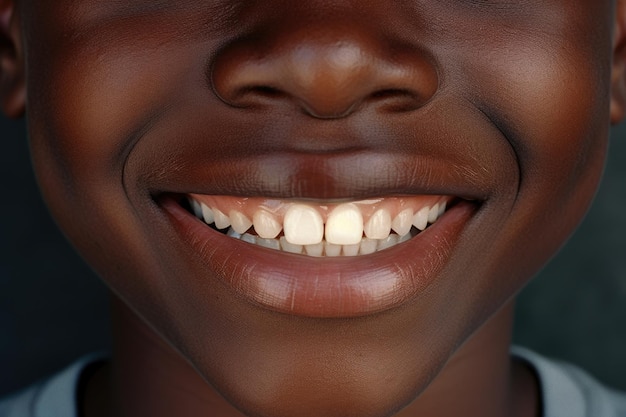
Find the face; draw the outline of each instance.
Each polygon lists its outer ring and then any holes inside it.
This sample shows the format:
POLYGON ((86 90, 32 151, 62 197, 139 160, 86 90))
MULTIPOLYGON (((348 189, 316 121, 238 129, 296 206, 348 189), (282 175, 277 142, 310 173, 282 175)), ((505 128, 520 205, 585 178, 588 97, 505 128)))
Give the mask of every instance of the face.
POLYGON ((19 2, 26 78, 28 118, 34 165, 47 203, 68 237, 114 291, 184 355, 216 389, 243 410, 280 415, 325 415, 324 407, 351 409, 351 415, 385 414, 408 403, 422 391, 459 345, 493 314, 549 259, 580 221, 596 189, 606 152, 610 107, 615 5, 613 1, 358 1, 124 1, 69 0, 42 2, 19 2))

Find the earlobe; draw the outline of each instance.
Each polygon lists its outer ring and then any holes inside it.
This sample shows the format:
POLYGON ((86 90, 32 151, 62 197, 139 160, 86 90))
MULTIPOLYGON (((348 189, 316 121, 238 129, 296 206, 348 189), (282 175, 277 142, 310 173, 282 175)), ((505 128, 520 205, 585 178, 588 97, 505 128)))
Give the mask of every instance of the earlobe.
POLYGON ((616 20, 614 48, 614 61, 612 71, 611 90, 612 88, 610 115, 612 124, 616 124, 622 121, 626 115, 626 0, 618 0, 616 10, 616 20))
POLYGON ((14 4, 13 0, 0 0, 0 108, 6 116, 13 118, 17 118, 23 115, 25 106, 25 93, 26 89, 23 68, 24 68, 22 59, 19 32, 14 4))

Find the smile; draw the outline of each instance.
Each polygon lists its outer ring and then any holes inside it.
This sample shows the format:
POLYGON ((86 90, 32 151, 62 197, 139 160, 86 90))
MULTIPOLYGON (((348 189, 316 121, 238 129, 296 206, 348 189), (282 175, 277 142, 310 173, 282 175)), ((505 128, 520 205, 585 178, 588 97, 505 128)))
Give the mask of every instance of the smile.
POLYGON ((339 203, 315 204, 310 202, 255 198, 241 198, 192 194, 187 196, 191 212, 206 224, 230 237, 255 245, 280 251, 317 257, 330 257, 368 255, 397 245, 413 238, 437 221, 454 201, 452 197, 436 196, 389 197, 339 203))
POLYGON ((223 285, 237 300, 285 314, 321 318, 357 317, 392 309, 418 297, 452 265, 453 254, 459 246, 472 247, 471 235, 481 223, 490 185, 490 177, 484 178, 482 184, 464 182, 448 163, 426 158, 416 165, 415 155, 356 153, 320 156, 301 154, 273 154, 198 164, 198 171, 187 171, 187 175, 168 180, 168 185, 158 185, 154 200, 165 216, 163 225, 171 230, 177 253, 186 260, 182 269, 190 271, 185 276, 201 277, 208 290, 223 285))

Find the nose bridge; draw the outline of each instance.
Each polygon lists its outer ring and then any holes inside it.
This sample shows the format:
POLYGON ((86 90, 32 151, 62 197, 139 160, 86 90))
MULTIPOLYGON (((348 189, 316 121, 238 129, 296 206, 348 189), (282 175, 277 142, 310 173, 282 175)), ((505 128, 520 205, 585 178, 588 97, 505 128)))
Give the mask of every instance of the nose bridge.
POLYGON ((391 36, 386 28, 373 24, 371 19, 341 18, 329 16, 304 21, 286 18, 255 30, 227 45, 216 55, 211 72, 212 84, 217 95, 228 104, 239 107, 253 106, 260 104, 294 104, 311 116, 319 118, 337 118, 347 116, 364 103, 385 103, 391 108, 407 110, 420 107, 435 94, 438 84, 437 72, 433 61, 422 47, 391 36))

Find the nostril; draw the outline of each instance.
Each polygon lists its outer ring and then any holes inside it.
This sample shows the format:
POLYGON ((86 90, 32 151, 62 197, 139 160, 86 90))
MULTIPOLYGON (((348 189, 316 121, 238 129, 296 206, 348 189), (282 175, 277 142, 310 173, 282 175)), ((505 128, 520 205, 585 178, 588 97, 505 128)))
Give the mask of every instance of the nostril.
POLYGON ((390 88, 372 92, 364 101, 375 105, 380 111, 387 112, 406 112, 416 110, 425 104, 431 97, 424 97, 414 91, 406 89, 390 88))
POLYGON ((286 96, 286 93, 280 90, 279 88, 271 86, 252 86, 246 89, 246 93, 252 94, 256 94, 263 97, 273 98, 277 98, 286 96))
POLYGON ((408 92, 400 89, 386 89, 382 90, 373 92, 370 96, 371 99, 376 100, 380 100, 399 96, 408 94, 408 92))
POLYGON ((236 89, 229 94, 228 97, 222 97, 222 99, 237 107, 251 107, 265 103, 270 103, 273 101, 288 98, 288 94, 283 91, 279 88, 267 85, 245 85, 236 89))

